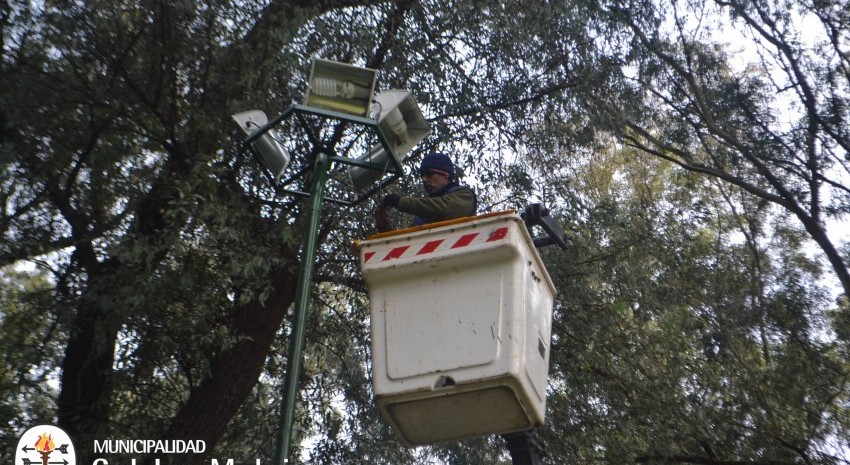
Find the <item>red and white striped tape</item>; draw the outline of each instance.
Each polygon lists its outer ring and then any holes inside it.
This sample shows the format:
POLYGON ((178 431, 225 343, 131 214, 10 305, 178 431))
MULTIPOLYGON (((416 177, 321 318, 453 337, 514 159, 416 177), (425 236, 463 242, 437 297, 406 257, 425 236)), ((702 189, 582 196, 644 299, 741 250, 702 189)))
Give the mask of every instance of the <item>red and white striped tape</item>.
POLYGON ((447 238, 431 240, 420 246, 416 246, 406 245, 393 247, 388 252, 380 251, 368 251, 363 254, 363 264, 367 263, 374 258, 378 254, 381 262, 385 262, 415 255, 422 256, 445 250, 454 249, 458 249, 481 243, 495 242, 506 237, 508 233, 508 227, 501 227, 494 230, 488 234, 479 232, 471 232, 460 236, 456 238, 447 238))

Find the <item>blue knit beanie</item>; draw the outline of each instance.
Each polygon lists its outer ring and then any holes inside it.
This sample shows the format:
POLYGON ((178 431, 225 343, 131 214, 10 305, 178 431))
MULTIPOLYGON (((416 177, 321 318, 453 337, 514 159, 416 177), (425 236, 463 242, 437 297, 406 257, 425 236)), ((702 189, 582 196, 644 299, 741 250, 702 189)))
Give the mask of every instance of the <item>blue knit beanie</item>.
POLYGON ((449 180, 453 180, 455 173, 455 167, 448 155, 442 153, 436 152, 425 155, 421 163, 419 171, 420 175, 424 175, 432 172, 436 172, 447 175, 449 180))

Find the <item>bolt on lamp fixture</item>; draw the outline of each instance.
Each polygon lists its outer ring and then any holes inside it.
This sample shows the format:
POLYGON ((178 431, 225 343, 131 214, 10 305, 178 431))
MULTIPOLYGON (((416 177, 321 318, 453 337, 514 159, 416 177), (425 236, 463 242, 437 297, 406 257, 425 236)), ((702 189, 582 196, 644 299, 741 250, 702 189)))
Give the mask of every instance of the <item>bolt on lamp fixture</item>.
POLYGON ((371 108, 371 101, 377 77, 377 71, 372 69, 360 67, 323 59, 316 59, 313 64, 309 80, 309 85, 304 104, 308 106, 318 107, 363 117, 367 116, 371 108))
MULTIPOLYGON (((282 178, 291 158, 287 150, 268 132, 255 139, 250 146, 252 150, 272 176, 275 184, 279 183, 282 178)), ((264 112, 259 110, 250 110, 234 114, 231 116, 244 132, 249 136, 267 124, 268 120, 264 112)))
MULTIPOLYGON (((389 90, 378 94, 375 98, 375 105, 380 112, 377 118, 380 129, 387 137, 393 157, 400 165, 405 155, 423 139, 430 131, 430 127, 417 104, 408 90, 389 90)), ((375 170, 358 166, 349 166, 348 173, 355 189, 362 190, 382 175, 375 170)), ((380 166, 386 166, 389 161, 386 151, 380 143, 372 146, 368 153, 357 160, 380 166)))

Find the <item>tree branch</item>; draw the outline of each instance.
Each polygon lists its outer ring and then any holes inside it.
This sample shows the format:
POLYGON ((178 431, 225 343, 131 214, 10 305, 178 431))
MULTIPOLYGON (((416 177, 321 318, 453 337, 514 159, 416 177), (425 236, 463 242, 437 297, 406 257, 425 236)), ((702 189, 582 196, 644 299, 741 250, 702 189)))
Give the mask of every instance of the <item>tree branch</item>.
POLYGON ((680 455, 646 454, 635 458, 635 463, 644 463, 654 461, 669 462, 699 465, 794 465, 794 462, 777 461, 739 460, 722 460, 705 457, 688 455, 680 455))

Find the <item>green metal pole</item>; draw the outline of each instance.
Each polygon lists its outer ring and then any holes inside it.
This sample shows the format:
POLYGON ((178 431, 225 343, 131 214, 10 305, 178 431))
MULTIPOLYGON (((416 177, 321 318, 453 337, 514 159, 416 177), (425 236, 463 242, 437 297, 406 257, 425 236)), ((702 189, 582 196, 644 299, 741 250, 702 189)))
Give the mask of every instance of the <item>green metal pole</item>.
POLYGON ((316 158, 309 200, 309 208, 306 221, 294 307, 293 324, 291 333, 286 375, 283 392, 284 396, 279 421, 279 434, 274 461, 275 465, 284 465, 289 463, 290 448, 292 437, 292 430, 302 361, 308 306, 317 245, 317 236, 325 185, 331 162, 325 153, 319 153, 316 158))

